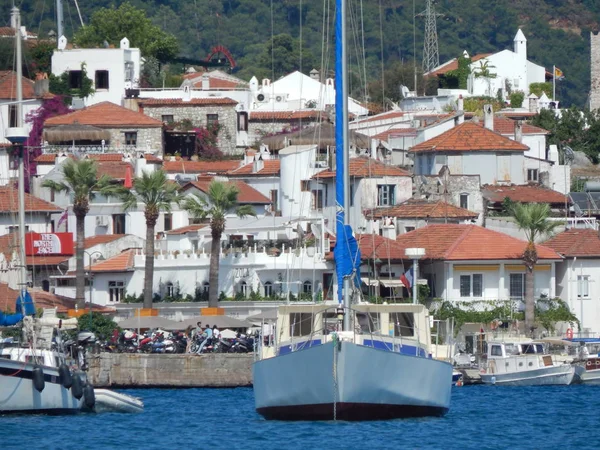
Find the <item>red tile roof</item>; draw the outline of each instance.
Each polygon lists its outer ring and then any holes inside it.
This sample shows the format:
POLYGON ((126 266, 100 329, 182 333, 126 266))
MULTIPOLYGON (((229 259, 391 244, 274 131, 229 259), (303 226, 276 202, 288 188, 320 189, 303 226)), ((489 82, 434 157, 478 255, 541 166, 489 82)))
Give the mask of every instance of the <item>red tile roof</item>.
MULTIPOLYGON (((0 36, 9 37, 14 37, 16 33, 16 32, 15 28, 9 27, 0 27, 0 36)), ((37 38, 37 34, 27 30, 26 33, 29 38, 37 38)))
POLYGON ((175 105, 178 106, 209 106, 213 105, 230 106, 238 105, 238 101, 225 97, 209 97, 207 98, 195 98, 188 101, 180 99, 139 99, 139 105, 142 107, 148 107, 171 106, 175 105))
MULTIPOLYGON (((0 99, 16 99, 16 80, 17 82, 16 72, 12 71, 0 71, 0 99)), ((34 86, 34 82, 28 78, 22 77, 23 99, 34 99, 39 97, 35 95, 34 86)))
POLYGON ((97 164, 97 176, 100 177, 106 175, 110 178, 116 180, 124 180, 129 166, 132 174, 134 173, 132 165, 128 162, 102 161, 97 164))
POLYGON ((446 203, 442 201, 430 202, 426 200, 411 199, 401 204, 386 208, 379 208, 372 211, 373 212, 366 213, 367 217, 373 216, 375 218, 391 217, 402 218, 447 218, 470 219, 477 218, 478 214, 469 210, 446 203))
MULTIPOLYGON (((509 135, 514 136, 516 121, 510 118, 496 115, 494 118, 494 131, 503 135, 509 135)), ((549 132, 542 128, 534 126, 526 122, 522 122, 522 135, 539 134, 549 134, 549 132)), ((484 126, 484 122, 479 122, 479 126, 484 126)))
POLYGON ((543 203, 558 204, 564 207, 567 198, 565 195, 553 190, 541 186, 535 185, 484 185, 482 188, 482 196, 493 203, 501 203, 507 197, 514 202, 529 203, 543 203))
POLYGON ((98 262, 92 265, 91 270, 93 272, 117 272, 132 271, 134 267, 134 257, 136 250, 132 249, 124 251, 120 254, 106 260, 98 262))
POLYGON ((163 161, 163 169, 169 173, 194 174, 206 174, 210 173, 217 174, 224 174, 239 167, 242 161, 240 160, 205 161, 186 161, 181 160, 177 161, 163 161))
MULTIPOLYGON (((18 190, 8 186, 0 186, 0 213, 14 213, 18 212, 18 190)), ((62 209, 51 203, 27 193, 25 193, 25 208, 26 212, 50 212, 54 213, 63 211, 62 209)))
POLYGON ((45 267, 51 266, 56 266, 62 263, 66 263, 70 258, 63 255, 64 256, 26 256, 26 263, 28 266, 45 267))
POLYGON ((597 231, 593 229, 571 229, 560 233, 543 243, 544 246, 551 248, 566 257, 600 257, 600 237, 597 231))
POLYGON ((251 111, 249 115, 249 120, 286 120, 309 119, 317 119, 321 117, 324 117, 325 113, 324 111, 314 110, 300 110, 296 111, 251 111))
POLYGON ((390 260, 406 260, 404 248, 395 241, 391 239, 375 234, 357 234, 356 238, 359 244, 362 260, 378 258, 383 261, 390 260))
POLYGON ((57 154, 42 154, 35 158, 35 162, 39 164, 47 164, 54 165, 55 163, 56 158, 57 154))
POLYGON ((86 237, 84 241, 84 249, 88 249, 96 245, 102 244, 109 243, 126 236, 128 236, 124 234, 109 234, 105 235, 98 235, 86 237))
MULTIPOLYGON (((237 199, 240 204, 270 204, 271 200, 267 197, 246 183, 240 180, 234 180, 230 181, 237 187, 239 191, 237 199)), ((182 189, 184 191, 192 187, 194 187, 207 194, 212 179, 204 179, 186 184, 182 189)))
POLYGON ((49 127, 63 125, 68 125, 76 123, 100 127, 109 128, 134 127, 139 128, 159 128, 163 126, 162 121, 152 118, 142 113, 108 102, 102 102, 83 109, 64 115, 51 118, 45 121, 44 127, 49 127))
POLYGON ((400 111, 391 111, 383 113, 356 121, 355 123, 360 123, 362 124, 372 122, 385 120, 389 120, 403 117, 407 113, 400 111))
MULTIPOLYGON (((457 70, 458 68, 458 59, 455 58, 450 61, 444 64, 439 66, 432 71, 425 74, 425 75, 430 76, 436 76, 444 74, 450 71, 457 70)), ((476 54, 471 57, 471 62, 474 62, 492 55, 492 53, 485 53, 483 54, 476 54)))
POLYGON ((120 153, 108 153, 106 154, 89 154, 88 153, 87 158, 102 162, 119 162, 123 161, 123 159, 124 155, 120 153))
POLYGON ((440 152, 469 151, 507 151, 512 152, 525 151, 529 149, 527 146, 510 139, 477 124, 472 122, 465 122, 433 138, 416 145, 409 150, 412 152, 431 152, 436 151, 440 152))
MULTIPOLYGON (((474 225, 444 224, 429 225, 401 235, 395 240, 402 247, 403 251, 407 248, 426 248, 426 259, 463 261, 474 260, 520 260, 527 245, 526 241, 514 238, 505 234, 474 225)), ((546 260, 561 259, 560 255, 553 250, 542 245, 536 245, 539 259, 546 260)))
MULTIPOLYGON (((234 89, 240 87, 241 83, 232 80, 228 80, 216 77, 209 77, 209 85, 208 90, 215 89, 234 89)), ((202 77, 198 80, 193 81, 193 86, 196 88, 203 88, 202 77)))
POLYGON ((280 173, 280 160, 263 160, 264 165, 263 168, 257 172, 253 172, 253 163, 250 163, 229 172, 228 174, 232 176, 278 176, 280 173))
POLYGON ((192 232, 197 231, 208 226, 207 224, 194 224, 190 225, 171 230, 166 232, 167 235, 180 235, 185 234, 189 232, 192 232))
POLYGON ((162 164, 163 162, 163 160, 152 154, 144 154, 144 157, 147 163, 152 164, 162 164))
POLYGON ((417 128, 394 128, 382 132, 371 137, 374 139, 388 141, 389 138, 398 137, 417 136, 417 128))
MULTIPOLYGON (((362 178, 367 177, 395 177, 412 176, 409 172, 396 166, 386 165, 381 162, 371 158, 363 157, 351 158, 349 161, 349 175, 352 177, 362 178)), ((332 178, 336 176, 336 171, 327 169, 314 175, 312 179, 332 178)))

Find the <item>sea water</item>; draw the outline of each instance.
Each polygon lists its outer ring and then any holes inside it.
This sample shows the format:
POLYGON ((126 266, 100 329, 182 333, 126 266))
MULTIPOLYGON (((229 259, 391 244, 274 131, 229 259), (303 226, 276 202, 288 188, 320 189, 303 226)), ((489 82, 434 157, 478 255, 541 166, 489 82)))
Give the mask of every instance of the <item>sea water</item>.
POLYGON ((600 448, 597 432, 600 425, 600 410, 597 399, 600 394, 600 387, 587 386, 510 387, 500 386, 466 386, 453 388, 451 410, 445 417, 368 422, 289 422, 265 421, 254 411, 253 389, 151 389, 122 391, 143 398, 145 411, 139 414, 83 414, 72 416, 0 416, 0 449, 198 449, 215 450, 238 449, 427 449, 587 449, 600 448))

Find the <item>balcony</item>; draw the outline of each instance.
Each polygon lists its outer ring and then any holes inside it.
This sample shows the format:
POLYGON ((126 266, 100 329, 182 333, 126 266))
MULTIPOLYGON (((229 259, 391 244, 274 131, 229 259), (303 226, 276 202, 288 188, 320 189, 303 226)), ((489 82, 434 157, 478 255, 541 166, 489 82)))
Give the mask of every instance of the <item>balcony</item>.
POLYGON ((47 144, 42 147, 43 154, 59 154, 63 153, 70 154, 97 154, 120 153, 126 153, 139 152, 150 153, 152 154, 158 151, 147 146, 125 145, 114 146, 112 145, 61 145, 47 144))

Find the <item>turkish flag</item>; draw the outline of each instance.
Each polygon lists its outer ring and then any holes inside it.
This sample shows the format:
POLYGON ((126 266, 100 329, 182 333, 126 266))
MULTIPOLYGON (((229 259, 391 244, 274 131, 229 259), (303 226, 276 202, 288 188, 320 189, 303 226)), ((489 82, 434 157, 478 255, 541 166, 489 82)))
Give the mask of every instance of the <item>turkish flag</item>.
POLYGON ((131 166, 128 165, 126 169, 126 172, 124 182, 124 187, 129 189, 132 188, 133 184, 132 179, 131 166))

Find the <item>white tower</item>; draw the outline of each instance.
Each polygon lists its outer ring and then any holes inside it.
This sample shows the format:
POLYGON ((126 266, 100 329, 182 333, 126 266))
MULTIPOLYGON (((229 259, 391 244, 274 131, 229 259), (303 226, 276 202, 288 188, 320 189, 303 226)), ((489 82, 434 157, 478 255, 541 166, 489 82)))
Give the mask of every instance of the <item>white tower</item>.
POLYGON ((514 52, 526 60, 527 58, 527 40, 521 29, 519 29, 514 39, 514 52))

